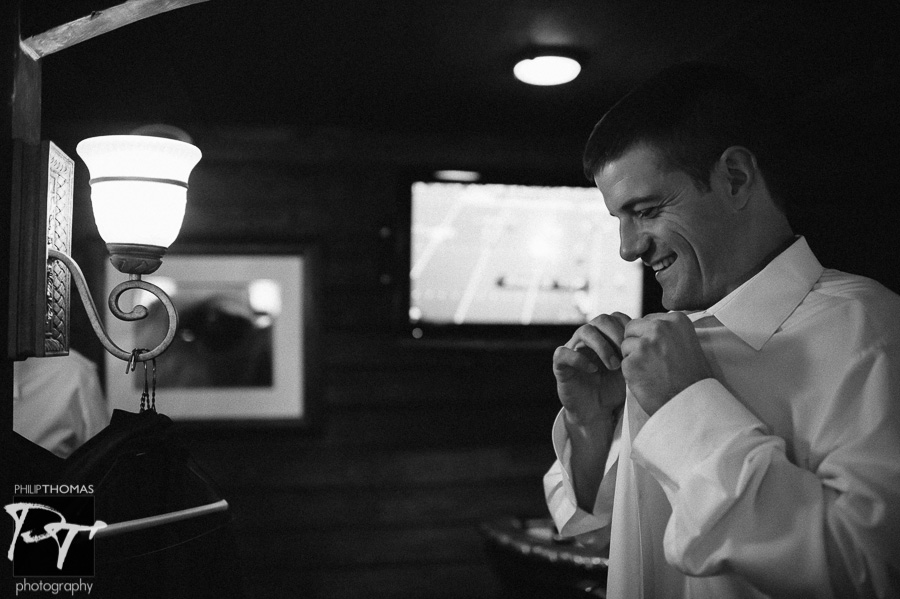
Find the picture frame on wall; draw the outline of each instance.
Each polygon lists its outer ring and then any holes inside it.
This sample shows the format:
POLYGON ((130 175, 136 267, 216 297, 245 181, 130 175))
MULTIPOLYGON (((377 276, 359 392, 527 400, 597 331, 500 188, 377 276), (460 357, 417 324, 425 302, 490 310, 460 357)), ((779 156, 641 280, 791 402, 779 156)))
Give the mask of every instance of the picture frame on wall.
MULTIPOLYGON (((155 360, 155 403, 157 411, 177 421, 238 424, 269 423, 308 425, 315 372, 312 368, 317 324, 315 316, 317 250, 313 247, 259 248, 199 246, 179 248, 179 252, 167 254, 158 272, 142 277, 168 293, 178 312, 178 325, 172 345, 155 360)), ((126 312, 139 303, 150 311, 146 319, 126 323, 107 311, 105 325, 112 339, 125 350, 155 347, 164 337, 168 324, 164 307, 150 292, 136 290, 123 293, 118 304, 126 312)), ((140 410, 145 379, 153 381, 154 362, 139 363, 129 374, 123 362, 107 354, 106 387, 112 407, 134 412, 140 410)), ((122 280, 122 274, 107 264, 106 295, 122 280)))

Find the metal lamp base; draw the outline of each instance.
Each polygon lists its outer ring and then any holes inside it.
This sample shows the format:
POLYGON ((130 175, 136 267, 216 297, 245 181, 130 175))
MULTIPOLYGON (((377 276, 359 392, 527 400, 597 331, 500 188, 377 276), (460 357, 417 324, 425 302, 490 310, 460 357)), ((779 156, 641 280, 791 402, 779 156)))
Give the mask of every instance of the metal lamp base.
POLYGON ((110 261, 116 269, 123 273, 141 275, 150 274, 154 272, 160 267, 162 258, 166 251, 165 247, 151 245, 133 244, 123 244, 109 243, 107 247, 110 257, 110 261))

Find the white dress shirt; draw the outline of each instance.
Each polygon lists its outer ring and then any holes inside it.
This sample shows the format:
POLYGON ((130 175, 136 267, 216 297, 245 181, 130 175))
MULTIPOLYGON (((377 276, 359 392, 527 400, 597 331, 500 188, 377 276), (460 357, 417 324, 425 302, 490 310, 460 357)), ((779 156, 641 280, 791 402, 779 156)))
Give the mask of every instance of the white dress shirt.
POLYGON ((562 535, 609 539, 609 598, 847 597, 852 596, 900 597, 900 298, 872 280, 822 268, 802 237, 758 274, 705 312, 689 314, 714 375, 685 389, 650 418, 627 392, 624 418, 620 419, 592 514, 577 508, 569 463, 571 446, 561 417, 554 423, 553 440, 558 459, 543 479, 548 507, 562 535))
POLYGON ((33 442, 63 458, 67 457, 82 444, 108 425, 111 417, 112 409, 102 390, 95 364, 74 349, 70 349, 69 356, 35 358, 14 362, 13 409, 14 421, 13 430, 33 442))

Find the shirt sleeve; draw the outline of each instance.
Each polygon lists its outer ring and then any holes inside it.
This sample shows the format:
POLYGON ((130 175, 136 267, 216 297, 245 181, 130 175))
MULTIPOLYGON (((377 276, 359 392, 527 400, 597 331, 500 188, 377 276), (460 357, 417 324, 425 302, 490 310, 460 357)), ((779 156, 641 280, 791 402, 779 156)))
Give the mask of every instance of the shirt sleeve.
POLYGON ((570 537, 593 533, 592 544, 608 544, 618 458, 622 429, 622 422, 620 418, 615 429, 613 441, 605 465, 604 475, 600 485, 592 512, 590 513, 578 507, 572 479, 570 462, 571 458, 571 443, 567 434, 561 411, 553 424, 552 439, 557 459, 543 479, 545 495, 550 514, 556 525, 560 535, 570 537))
POLYGON ((898 596, 898 507, 900 503, 900 420, 897 409, 898 375, 881 357, 863 360, 850 376, 852 396, 842 398, 857 410, 871 410, 866 416, 856 416, 853 432, 814 469, 801 468, 787 460, 784 440, 768 433, 765 426, 716 379, 701 380, 671 400, 643 425, 632 446, 632 460, 648 470, 660 483, 673 509, 664 536, 665 559, 688 575, 703 576, 732 572, 739 574, 763 592, 776 596, 845 597, 898 596))

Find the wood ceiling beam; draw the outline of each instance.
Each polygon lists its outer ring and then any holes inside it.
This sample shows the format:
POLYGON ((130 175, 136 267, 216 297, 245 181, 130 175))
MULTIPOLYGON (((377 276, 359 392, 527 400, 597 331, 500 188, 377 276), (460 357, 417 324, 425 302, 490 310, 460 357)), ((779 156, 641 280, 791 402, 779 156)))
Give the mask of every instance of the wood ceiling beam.
POLYGON ((32 59, 36 60, 102 34, 143 19, 176 9, 209 0, 128 0, 122 4, 94 12, 89 15, 33 36, 21 41, 22 48, 32 59))

